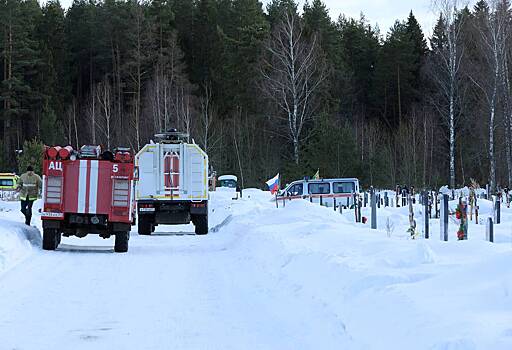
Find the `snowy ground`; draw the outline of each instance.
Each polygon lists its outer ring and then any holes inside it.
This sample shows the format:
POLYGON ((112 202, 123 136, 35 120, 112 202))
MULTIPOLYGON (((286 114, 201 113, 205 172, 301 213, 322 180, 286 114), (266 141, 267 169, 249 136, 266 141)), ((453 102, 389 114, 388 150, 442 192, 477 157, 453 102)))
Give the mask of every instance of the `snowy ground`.
MULTIPOLYGON (((343 215, 301 200, 287 203, 285 208, 276 209, 269 193, 246 189, 242 200, 233 201, 231 192, 212 192, 209 235, 200 237, 193 235, 193 226, 160 226, 155 236, 143 237, 132 231, 129 253, 113 254, 113 241, 90 235, 84 239, 64 238, 57 252, 40 251, 37 230, 24 228, 17 203, 0 202, 0 349, 234 349, 508 349, 512 349, 512 209, 503 209, 502 224, 495 226, 497 244, 484 242, 485 225, 470 224, 468 241, 456 242, 456 226, 451 222, 449 242, 439 242, 439 220, 431 220, 431 239, 410 240, 407 235, 407 208, 388 208, 379 210, 379 230, 369 230, 369 224, 353 224, 353 211, 345 211, 343 215), (387 218, 395 226, 390 238, 385 229, 387 218)), ((490 212, 490 202, 480 201, 482 223, 490 212)), ((39 216, 35 216, 34 224, 40 228, 39 216)), ((369 217, 369 211, 365 209, 362 214, 369 217)))

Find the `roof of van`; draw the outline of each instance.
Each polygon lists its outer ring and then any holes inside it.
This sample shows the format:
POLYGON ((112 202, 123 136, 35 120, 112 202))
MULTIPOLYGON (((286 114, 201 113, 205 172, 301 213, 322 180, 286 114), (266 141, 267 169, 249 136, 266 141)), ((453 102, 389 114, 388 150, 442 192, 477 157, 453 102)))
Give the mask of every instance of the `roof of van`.
POLYGON ((336 181, 353 182, 360 181, 356 178, 329 178, 327 179, 308 179, 310 180, 301 179, 293 181, 294 182, 302 181, 309 182, 325 182, 336 181))
POLYGON ((221 175, 223 176, 219 176, 218 179, 219 181, 224 180, 232 180, 237 181, 237 177, 233 175, 221 175))

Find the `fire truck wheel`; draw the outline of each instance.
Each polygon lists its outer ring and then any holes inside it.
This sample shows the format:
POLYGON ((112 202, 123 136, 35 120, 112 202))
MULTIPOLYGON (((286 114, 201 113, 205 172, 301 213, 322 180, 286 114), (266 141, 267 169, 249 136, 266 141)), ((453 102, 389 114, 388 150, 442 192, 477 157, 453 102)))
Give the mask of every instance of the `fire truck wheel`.
POLYGON ((128 251, 129 232, 125 231, 121 232, 116 232, 115 235, 115 242, 114 251, 118 253, 123 253, 128 251))
POLYGON ((138 231, 139 235, 151 235, 152 231, 153 232, 152 228, 152 224, 150 221, 139 218, 138 225, 138 231))
POLYGON ((198 235, 206 235, 208 232, 208 219, 207 215, 196 215, 194 218, 193 222, 195 226, 195 233, 198 235))
POLYGON ((55 229, 43 229, 43 237, 42 248, 45 250, 55 250, 60 242, 60 233, 55 229))

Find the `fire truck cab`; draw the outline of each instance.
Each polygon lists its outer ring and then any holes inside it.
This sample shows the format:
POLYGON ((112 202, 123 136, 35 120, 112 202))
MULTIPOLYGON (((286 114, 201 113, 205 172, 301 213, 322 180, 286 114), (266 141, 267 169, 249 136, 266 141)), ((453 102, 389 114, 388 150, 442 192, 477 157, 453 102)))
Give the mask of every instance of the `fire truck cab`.
POLYGON ((155 135, 155 142, 145 145, 137 154, 135 158, 136 173, 138 177, 136 182, 135 193, 137 205, 138 223, 138 234, 143 235, 150 235, 158 224, 187 224, 191 222, 195 225, 195 233, 200 235, 208 234, 208 156, 201 148, 194 143, 187 143, 188 135, 172 130, 171 131, 155 135))
POLYGON ((65 147, 55 146, 45 148, 43 160, 43 210, 41 215, 43 230, 43 250, 55 250, 59 244, 62 236, 70 236, 85 237, 88 233, 99 234, 103 239, 115 235, 114 252, 127 252, 129 235, 134 218, 133 181, 134 169, 132 151, 127 148, 117 148, 112 151, 102 151, 100 146, 84 146, 77 152, 70 146, 65 147))

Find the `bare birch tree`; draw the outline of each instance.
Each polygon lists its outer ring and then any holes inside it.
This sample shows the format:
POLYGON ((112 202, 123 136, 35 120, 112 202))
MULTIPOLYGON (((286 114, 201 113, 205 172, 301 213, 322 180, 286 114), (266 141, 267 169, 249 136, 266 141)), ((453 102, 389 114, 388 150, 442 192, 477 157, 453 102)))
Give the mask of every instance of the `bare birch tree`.
POLYGON ((495 147, 496 117, 498 105, 499 91, 500 85, 503 85, 503 74, 506 45, 508 33, 507 31, 508 17, 506 11, 500 10, 501 0, 489 0, 489 12, 484 14, 483 17, 476 21, 476 28, 480 36, 480 43, 479 47, 487 69, 479 69, 487 74, 477 77, 470 76, 470 78, 481 92, 485 99, 488 110, 488 132, 489 142, 488 147, 489 169, 489 182, 490 190, 494 192, 496 189, 496 164, 495 147))
POLYGON ((67 123, 66 127, 67 131, 67 142, 72 145, 77 149, 79 148, 78 129, 77 120, 77 102, 75 98, 73 98, 71 105, 68 106, 66 111, 67 119, 67 123))
POLYGON ((326 67, 319 52, 320 48, 314 35, 310 40, 305 37, 300 19, 295 13, 285 12, 281 23, 277 25, 267 46, 269 56, 264 62, 261 72, 263 79, 262 90, 270 99, 274 101, 279 111, 284 114, 284 120, 288 129, 288 135, 286 135, 293 145, 293 158, 297 165, 300 159, 300 148, 304 135, 304 128, 306 124, 314 115, 316 94, 326 77, 326 67))
POLYGON ((86 114, 88 121, 89 119, 89 124, 92 144, 96 145, 96 137, 97 119, 96 96, 95 86, 93 85, 91 89, 91 93, 89 95, 87 101, 86 110, 86 114))
POLYGON ((501 0, 497 9, 498 15, 504 17, 503 40, 503 56, 501 60, 501 88, 503 103, 503 112, 505 128, 506 157, 507 167, 507 173, 508 187, 512 188, 512 99, 511 101, 512 95, 509 72, 509 59, 511 57, 511 47, 510 42, 512 37, 509 33, 512 28, 510 9, 510 4, 508 0, 501 0))
POLYGON ((461 65, 463 54, 463 48, 461 40, 463 26, 465 20, 463 16, 459 16, 459 11, 463 6, 462 0, 434 0, 433 5, 435 12, 440 14, 440 17, 444 23, 442 30, 444 39, 444 44, 432 48, 438 60, 438 72, 434 77, 437 84, 447 104, 447 111, 441 110, 444 120, 448 123, 449 137, 449 167, 450 187, 455 188, 456 182, 455 163, 456 151, 455 153, 457 115, 458 116, 456 103, 458 98, 458 82, 461 72, 461 65))
POLYGON ((147 98, 150 103, 150 108, 155 130, 159 132, 173 127, 190 134, 193 113, 192 102, 193 87, 188 79, 183 61, 184 55, 179 46, 176 35, 174 32, 170 37, 166 39, 168 46, 161 50, 159 58, 152 78, 148 85, 147 94, 147 98))
POLYGON ((198 135, 202 146, 204 150, 208 153, 213 146, 211 141, 212 135, 212 127, 214 120, 216 112, 215 108, 213 104, 212 89, 209 83, 206 83, 204 87, 204 95, 200 99, 200 104, 201 108, 200 115, 200 119, 198 135))
POLYGON ((111 129, 112 131, 113 107, 113 99, 112 88, 108 78, 105 77, 103 82, 99 83, 95 89, 96 94, 96 98, 98 102, 99 110, 99 119, 97 124, 97 128, 103 136, 108 150, 111 146, 112 136, 111 129))

